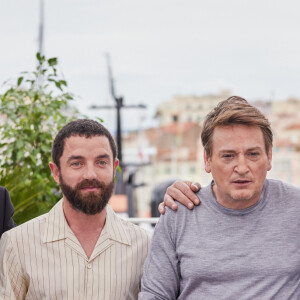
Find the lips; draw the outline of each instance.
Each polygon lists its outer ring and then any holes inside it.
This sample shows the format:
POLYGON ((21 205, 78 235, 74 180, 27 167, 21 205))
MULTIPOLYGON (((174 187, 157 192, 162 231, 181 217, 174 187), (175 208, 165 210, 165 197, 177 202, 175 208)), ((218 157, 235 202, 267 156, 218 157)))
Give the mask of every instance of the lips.
POLYGON ((247 183, 251 181, 248 180, 235 180, 234 183, 247 183))
POLYGON ((85 187, 81 187, 81 189, 88 189, 99 188, 99 186, 83 186, 85 187))
POLYGON ((87 189, 104 188, 105 186, 105 184, 104 183, 97 180, 96 179, 92 180, 88 180, 86 179, 79 183, 76 187, 78 189, 84 189, 82 190, 87 189))
POLYGON ((246 185, 250 183, 251 183, 251 181, 246 179, 236 179, 238 180, 234 180, 233 183, 235 184, 242 185, 246 185))
POLYGON ((87 186, 80 189, 83 190, 87 190, 85 191, 90 190, 97 190, 101 188, 97 186, 87 186))

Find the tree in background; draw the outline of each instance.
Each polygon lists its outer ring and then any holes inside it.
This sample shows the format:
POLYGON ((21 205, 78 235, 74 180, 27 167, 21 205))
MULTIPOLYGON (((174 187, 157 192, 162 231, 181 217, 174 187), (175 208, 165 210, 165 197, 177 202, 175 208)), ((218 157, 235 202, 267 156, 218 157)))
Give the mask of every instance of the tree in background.
POLYGON ((52 177, 48 164, 51 159, 51 149, 53 138, 61 127, 73 118, 62 113, 73 98, 71 94, 65 91, 68 83, 57 74, 57 58, 46 59, 38 53, 37 57, 38 63, 36 70, 32 72, 22 72, 16 83, 10 86, 8 82, 4 83, 5 92, 0 97, 0 113, 4 119, 4 124, 0 126, 0 184, 8 189, 15 208, 14 220, 19 224, 48 211, 57 201, 60 197, 59 189, 52 177))

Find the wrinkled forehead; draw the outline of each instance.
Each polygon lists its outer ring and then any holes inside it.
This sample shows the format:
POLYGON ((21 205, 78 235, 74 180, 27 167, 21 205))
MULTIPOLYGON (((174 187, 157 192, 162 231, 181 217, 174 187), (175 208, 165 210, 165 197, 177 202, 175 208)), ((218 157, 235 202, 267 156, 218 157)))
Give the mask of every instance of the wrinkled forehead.
POLYGON ((214 129, 212 136, 212 151, 216 150, 220 151, 221 150, 233 150, 236 148, 261 148, 266 150, 264 138, 262 130, 259 126, 253 126, 237 124, 232 124, 234 125, 218 126, 214 129))

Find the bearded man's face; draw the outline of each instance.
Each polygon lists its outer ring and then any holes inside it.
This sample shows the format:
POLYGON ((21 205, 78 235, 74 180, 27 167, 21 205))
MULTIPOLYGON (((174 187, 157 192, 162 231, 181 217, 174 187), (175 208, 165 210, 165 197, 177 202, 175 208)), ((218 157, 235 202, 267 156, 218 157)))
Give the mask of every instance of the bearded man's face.
POLYGON ((107 204, 112 194, 114 187, 114 178, 110 183, 106 184, 96 179, 90 180, 86 179, 77 184, 74 188, 65 183, 60 172, 60 185, 62 192, 66 198, 73 208, 78 210, 86 214, 91 215, 97 214, 103 210, 107 204), (92 189, 96 188, 99 191, 83 192, 82 190, 87 188, 92 189))
POLYGON ((114 158, 108 138, 105 136, 94 136, 87 138, 83 136, 72 136, 65 139, 63 153, 60 159, 60 167, 50 162, 50 167, 55 180, 60 186, 65 200, 71 204, 73 208, 89 215, 93 215, 102 211, 107 204, 112 194, 114 187, 114 178, 116 169, 118 165, 118 159, 114 158))

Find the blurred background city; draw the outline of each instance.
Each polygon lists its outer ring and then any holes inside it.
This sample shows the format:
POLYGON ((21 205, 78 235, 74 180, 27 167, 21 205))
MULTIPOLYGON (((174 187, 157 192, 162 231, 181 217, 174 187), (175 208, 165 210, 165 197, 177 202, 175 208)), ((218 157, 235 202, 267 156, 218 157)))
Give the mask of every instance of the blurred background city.
MULTIPOLYGON (((39 52, 48 58, 57 56, 59 72, 68 83, 68 91, 73 94, 74 100, 63 109, 63 113, 70 116, 75 114, 95 119, 99 117, 115 136, 122 151, 122 185, 110 202, 115 210, 129 217, 151 217, 151 202, 155 206, 162 200, 159 195, 169 183, 178 178, 208 184, 212 177, 203 170, 203 149, 200 139, 202 123, 207 113, 220 101, 234 95, 244 97, 265 113, 271 122, 275 136, 273 156, 273 167, 268 176, 300 186, 300 40, 298 32, 300 25, 300 5, 298 1, 234 0, 141 1, 135 0, 124 1, 32 0, 23 1, 3 0, 0 5, 0 50, 0 83, 10 80, 16 80, 21 72, 36 68, 35 54, 39 52)), ((10 81, 0 87, 0 95, 4 94, 10 86, 10 81)), ((3 125, 9 120, 2 108, 0 119, 3 125)), ((3 153, 1 160, 6 160, 3 153)))

